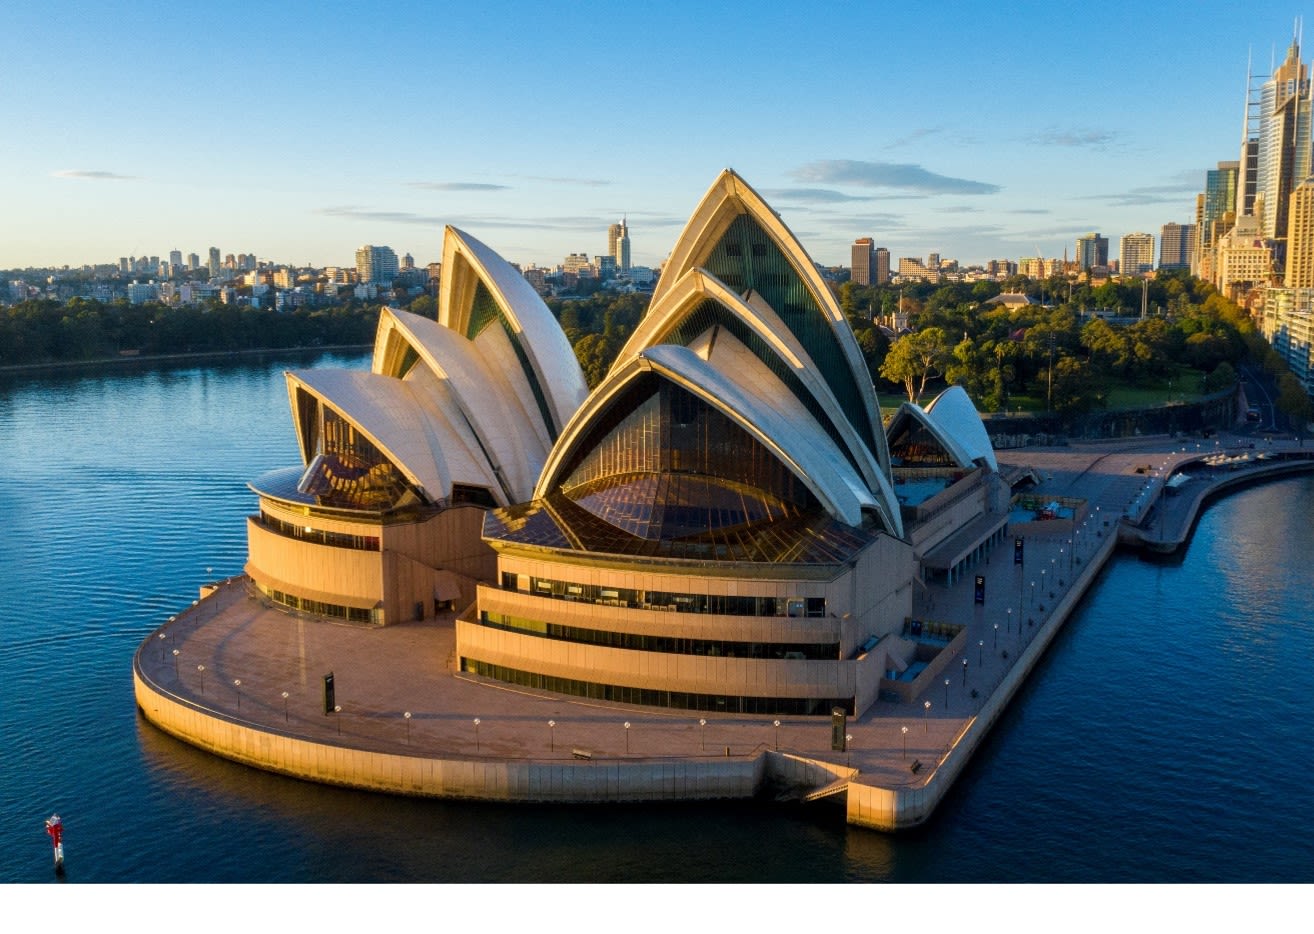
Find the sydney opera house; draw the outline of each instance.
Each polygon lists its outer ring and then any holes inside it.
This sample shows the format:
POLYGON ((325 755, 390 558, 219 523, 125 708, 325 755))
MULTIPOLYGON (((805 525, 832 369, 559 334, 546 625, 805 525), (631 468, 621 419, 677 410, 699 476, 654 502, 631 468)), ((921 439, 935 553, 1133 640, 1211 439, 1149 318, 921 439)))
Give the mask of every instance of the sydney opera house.
POLYGON ((455 617, 455 667, 468 678, 607 702, 696 711, 830 716, 835 707, 858 716, 917 663, 919 647, 911 615, 914 590, 936 575, 951 579, 1005 533, 1008 495, 983 426, 962 389, 951 389, 925 408, 904 403, 886 424, 855 336, 818 269, 780 218, 738 175, 726 170, 704 196, 669 255, 647 312, 600 384, 589 392, 566 337, 542 300, 515 269, 468 233, 446 229, 436 321, 389 308, 381 314, 370 372, 314 370, 287 374, 289 399, 303 463, 254 480, 260 511, 248 520, 248 577, 267 600, 293 610, 370 625, 455 617))

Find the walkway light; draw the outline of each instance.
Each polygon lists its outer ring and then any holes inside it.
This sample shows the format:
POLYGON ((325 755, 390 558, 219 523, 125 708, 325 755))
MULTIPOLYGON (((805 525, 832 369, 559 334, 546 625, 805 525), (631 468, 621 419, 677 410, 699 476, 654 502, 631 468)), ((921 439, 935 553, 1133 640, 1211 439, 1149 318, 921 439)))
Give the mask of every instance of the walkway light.
POLYGON ((410 745, 410 722, 412 718, 412 713, 409 711, 405 711, 403 715, 406 727, 406 737, 407 745, 410 745))

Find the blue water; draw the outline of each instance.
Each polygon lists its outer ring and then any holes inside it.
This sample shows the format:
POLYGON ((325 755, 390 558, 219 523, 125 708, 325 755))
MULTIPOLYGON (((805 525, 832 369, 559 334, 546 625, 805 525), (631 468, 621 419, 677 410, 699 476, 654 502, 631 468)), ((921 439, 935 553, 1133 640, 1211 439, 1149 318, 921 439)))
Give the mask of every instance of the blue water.
POLYGON ((55 810, 65 818, 69 882, 603 881, 1190 882, 1314 880, 1314 846, 1306 832, 1314 754, 1307 723, 1314 686, 1314 612, 1310 610, 1308 556, 1314 553, 1314 477, 1271 483, 1219 500, 1203 517, 1183 561, 1151 563, 1124 555, 1111 564, 928 828, 897 838, 846 826, 837 809, 756 803, 631 807, 499 806, 392 798, 311 785, 227 763, 171 739, 139 719, 131 696, 131 656, 142 639, 211 577, 240 573, 244 558, 244 516, 256 506, 246 480, 297 460, 282 370, 317 365, 366 365, 366 357, 323 357, 0 380, 0 883, 54 881, 42 820, 55 810))

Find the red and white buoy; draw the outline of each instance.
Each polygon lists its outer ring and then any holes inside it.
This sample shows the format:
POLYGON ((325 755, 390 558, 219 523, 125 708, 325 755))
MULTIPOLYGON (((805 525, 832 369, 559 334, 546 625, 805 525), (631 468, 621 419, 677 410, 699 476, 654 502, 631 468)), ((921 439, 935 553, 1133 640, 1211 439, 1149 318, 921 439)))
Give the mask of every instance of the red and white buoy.
POLYGON ((64 853, 62 843, 62 821, 58 814, 54 814, 45 821, 46 832, 51 838, 54 856, 54 866, 56 874, 62 874, 64 870, 64 853))

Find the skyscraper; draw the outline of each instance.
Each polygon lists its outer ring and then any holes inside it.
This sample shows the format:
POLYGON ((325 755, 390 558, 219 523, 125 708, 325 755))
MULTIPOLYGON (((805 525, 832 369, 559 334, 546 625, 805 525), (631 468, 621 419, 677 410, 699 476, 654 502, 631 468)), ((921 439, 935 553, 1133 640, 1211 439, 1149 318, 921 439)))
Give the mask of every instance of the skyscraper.
POLYGON ((876 283, 876 269, 874 241, 869 237, 864 237, 856 240, 851 247, 851 281, 858 285, 868 286, 876 283))
POLYGON ((614 258, 617 270, 627 271, 631 268, 630 253, 630 240, 628 234, 627 220, 623 218, 619 224, 611 224, 608 229, 608 255, 614 258))
POLYGON ((208 270, 211 276, 218 276, 220 269, 220 248, 211 246, 208 252, 208 270))
POLYGON ((1123 234, 1120 243, 1120 271, 1122 275, 1135 276, 1151 271, 1154 264, 1154 239, 1152 235, 1140 232, 1123 234))
POLYGON ((1298 41, 1293 40, 1284 61, 1260 89, 1258 143, 1256 163, 1256 199, 1263 198, 1260 228, 1264 238, 1281 241, 1286 237, 1288 204, 1291 193, 1311 172, 1311 117, 1310 84, 1305 64, 1301 61, 1298 41))
POLYGON ((1195 226, 1190 224, 1167 223, 1161 229, 1159 270, 1184 269, 1189 270, 1196 232, 1195 226))
POLYGON ((1097 232, 1092 232, 1077 238, 1076 244, 1076 255, 1079 267, 1083 271, 1087 271, 1096 266, 1108 266, 1108 239, 1102 236, 1097 232))
POLYGON ((397 276, 399 271, 398 257, 390 247, 384 246, 362 245, 356 252, 356 267, 359 282, 390 285, 397 276))
POLYGON ((890 258, 890 253, 888 249, 883 247, 878 247, 875 251, 875 284, 884 284, 889 283, 891 279, 890 258))
POLYGON ((1234 223, 1240 168, 1240 161, 1219 161, 1216 170, 1207 170, 1205 190, 1202 195, 1202 204, 1197 213, 1196 247, 1193 257, 1192 269, 1199 275, 1203 275, 1218 238, 1234 223))

